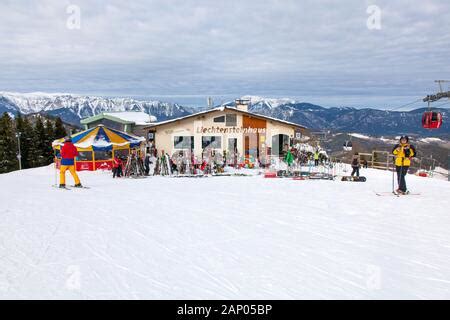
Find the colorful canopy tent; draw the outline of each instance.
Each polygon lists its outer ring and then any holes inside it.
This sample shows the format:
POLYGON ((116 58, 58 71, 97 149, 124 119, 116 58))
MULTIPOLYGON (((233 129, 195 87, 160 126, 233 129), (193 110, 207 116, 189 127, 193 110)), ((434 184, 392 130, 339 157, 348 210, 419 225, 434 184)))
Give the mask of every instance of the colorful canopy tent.
MULTIPOLYGON (((75 161, 76 169, 79 171, 84 170, 111 169, 113 157, 127 157, 131 150, 139 150, 144 144, 145 138, 136 136, 113 129, 108 128, 101 125, 76 134, 71 137, 74 144, 77 148, 79 154, 75 161)), ((60 155, 59 151, 64 142, 64 137, 51 143, 54 149, 57 157, 57 165, 59 162, 60 155)))

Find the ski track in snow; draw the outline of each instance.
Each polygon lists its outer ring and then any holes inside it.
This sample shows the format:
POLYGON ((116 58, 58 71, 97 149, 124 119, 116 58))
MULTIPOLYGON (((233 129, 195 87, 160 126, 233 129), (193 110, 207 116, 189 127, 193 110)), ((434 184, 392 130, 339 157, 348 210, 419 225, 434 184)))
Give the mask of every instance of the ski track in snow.
POLYGON ((265 179, 261 176, 247 177, 215 177, 200 179, 152 177, 145 179, 114 179, 106 172, 80 172, 81 181, 92 189, 59 190, 51 187, 54 182, 54 170, 51 166, 0 175, 0 298, 77 299, 330 299, 386 299, 390 298, 411 299, 450 298, 450 251, 449 182, 441 180, 408 176, 410 190, 423 194, 416 197, 378 197, 373 191, 389 191, 391 187, 391 173, 364 168, 361 173, 369 178, 367 183, 358 183, 335 181, 296 181, 289 179, 265 179))

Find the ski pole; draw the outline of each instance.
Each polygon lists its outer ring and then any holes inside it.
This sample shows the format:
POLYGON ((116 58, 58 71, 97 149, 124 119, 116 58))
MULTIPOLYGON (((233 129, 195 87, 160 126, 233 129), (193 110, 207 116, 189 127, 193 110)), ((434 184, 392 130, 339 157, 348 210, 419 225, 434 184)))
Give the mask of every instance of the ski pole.
POLYGON ((393 158, 392 171, 392 191, 394 194, 395 190, 395 157, 393 158))

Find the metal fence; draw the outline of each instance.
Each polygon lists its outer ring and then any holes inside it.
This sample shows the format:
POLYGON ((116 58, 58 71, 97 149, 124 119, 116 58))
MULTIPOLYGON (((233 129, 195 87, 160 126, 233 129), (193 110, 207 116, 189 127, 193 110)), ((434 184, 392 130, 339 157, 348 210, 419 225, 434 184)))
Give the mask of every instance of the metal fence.
MULTIPOLYGON (((395 157, 390 153, 386 151, 375 150, 370 153, 359 153, 360 159, 362 164, 366 164, 367 167, 384 170, 392 170, 394 167, 395 157)), ((436 169, 436 165, 437 161, 431 157, 420 157, 416 158, 413 158, 410 168, 410 172, 414 173, 418 171, 425 171, 432 175, 436 169)))

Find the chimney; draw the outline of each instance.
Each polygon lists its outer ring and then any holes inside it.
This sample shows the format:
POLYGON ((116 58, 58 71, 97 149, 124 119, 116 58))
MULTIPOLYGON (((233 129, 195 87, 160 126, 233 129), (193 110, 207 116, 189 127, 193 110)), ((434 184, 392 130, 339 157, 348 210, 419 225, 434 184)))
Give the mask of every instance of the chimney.
POLYGON ((248 107, 251 101, 247 99, 239 99, 235 100, 236 109, 246 112, 248 112, 248 107))

